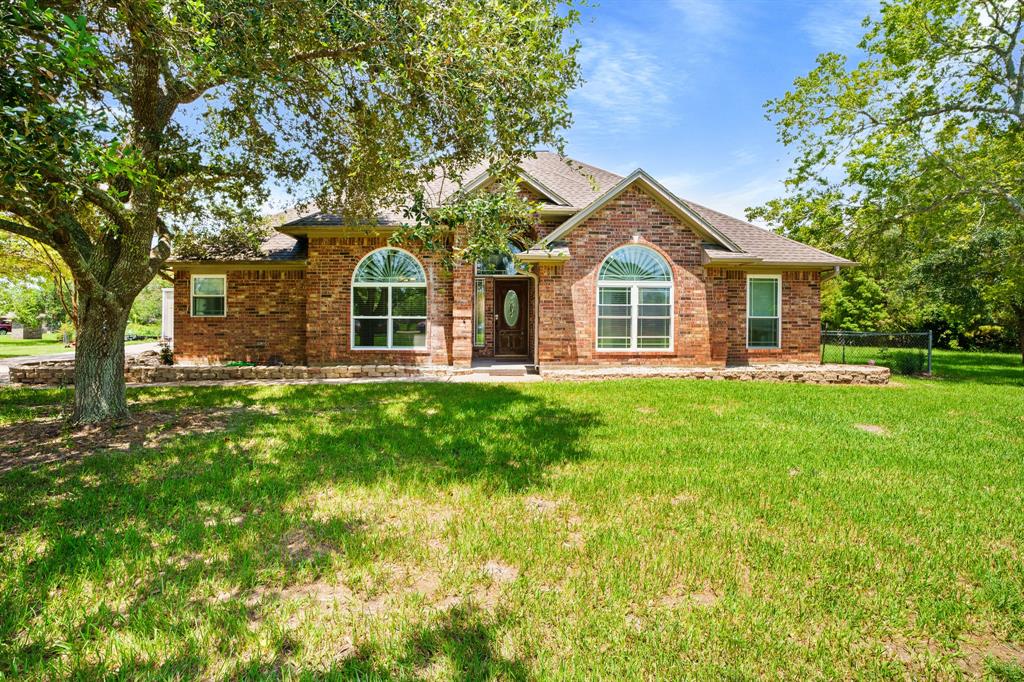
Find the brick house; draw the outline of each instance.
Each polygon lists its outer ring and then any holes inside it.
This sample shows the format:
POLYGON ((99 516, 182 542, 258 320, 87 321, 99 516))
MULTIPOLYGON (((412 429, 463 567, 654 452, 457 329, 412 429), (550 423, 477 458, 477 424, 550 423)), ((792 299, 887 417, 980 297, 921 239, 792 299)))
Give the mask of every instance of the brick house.
MULTIPOLYGON (((281 224, 263 246, 261 259, 239 261, 174 261, 174 348, 179 362, 211 363, 234 360, 315 365, 404 364, 464 366, 503 360, 532 365, 632 364, 712 366, 766 362, 818 362, 820 282, 851 262, 675 196, 641 169, 625 177, 543 151, 520 162, 521 190, 541 205, 536 231, 514 259, 499 257, 445 271, 431 254, 395 248, 387 240, 402 218, 384 211, 374 224, 347 225, 338 216, 318 211, 281 224)), ((489 179, 484 166, 469 172, 459 187, 430 186, 427 193, 442 202, 457 188, 467 192, 486 187, 489 179)))

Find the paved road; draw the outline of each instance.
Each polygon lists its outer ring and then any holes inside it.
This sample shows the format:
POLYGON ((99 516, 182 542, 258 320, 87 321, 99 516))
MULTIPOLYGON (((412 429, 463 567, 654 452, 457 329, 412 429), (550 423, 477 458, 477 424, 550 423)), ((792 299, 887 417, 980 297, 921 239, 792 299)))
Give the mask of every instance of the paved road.
MULTIPOLYGON (((74 351, 43 355, 14 357, 6 358, 0 358, 0 384, 9 384, 9 367, 29 362, 57 360, 69 360, 74 359, 74 351)), ((159 349, 159 343, 154 342, 125 345, 125 357, 130 357, 148 351, 155 351, 159 349)))

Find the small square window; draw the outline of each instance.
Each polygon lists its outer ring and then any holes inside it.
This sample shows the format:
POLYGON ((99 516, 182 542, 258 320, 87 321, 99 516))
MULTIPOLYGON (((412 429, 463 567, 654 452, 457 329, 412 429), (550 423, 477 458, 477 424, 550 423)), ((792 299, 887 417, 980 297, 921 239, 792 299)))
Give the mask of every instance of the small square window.
POLYGON ((191 286, 191 313, 193 317, 222 317, 226 315, 226 275, 193 275, 191 286))

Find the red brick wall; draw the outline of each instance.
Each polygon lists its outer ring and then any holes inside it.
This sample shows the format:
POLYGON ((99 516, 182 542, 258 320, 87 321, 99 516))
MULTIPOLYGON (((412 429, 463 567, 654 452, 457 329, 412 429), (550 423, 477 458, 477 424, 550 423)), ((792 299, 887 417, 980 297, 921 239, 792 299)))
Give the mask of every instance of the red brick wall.
POLYGON ((708 314, 699 236, 682 224, 653 198, 635 187, 624 192, 568 235, 567 240, 571 259, 562 266, 544 266, 540 268, 540 317, 539 362, 554 364, 662 364, 701 365, 712 364, 708 330, 708 314), (596 351, 596 294, 597 272, 604 258, 616 248, 633 242, 648 246, 661 253, 671 263, 674 285, 674 328, 673 351, 624 352, 596 351))
POLYGON ((642 190, 631 187, 567 236, 571 259, 563 265, 538 268, 540 309, 538 362, 549 364, 647 364, 703 366, 757 362, 813 362, 818 360, 819 318, 819 274, 804 272, 783 272, 782 348, 746 350, 746 274, 738 271, 704 270, 701 255, 701 238, 642 190), (596 351, 596 310, 597 272, 604 258, 617 247, 636 242, 660 252, 672 264, 674 287, 674 335, 672 351, 649 351, 628 353, 596 351))
MULTIPOLYGON (((820 275, 812 272, 784 272, 782 280, 782 349, 746 349, 746 273, 702 266, 701 238, 640 189, 632 187, 566 237, 572 257, 565 265, 536 267, 537 281, 531 280, 530 304, 539 303, 538 311, 529 313, 531 350, 535 318, 540 324, 536 360, 543 364, 655 364, 700 366, 763 362, 817 362, 819 350, 820 275), (672 264, 674 287, 674 337, 672 350, 627 353, 596 351, 596 276, 602 260, 615 248, 635 241, 657 250, 672 264)), ((487 343, 483 349, 472 349, 473 267, 465 264, 448 274, 432 255, 416 253, 427 274, 428 349, 416 351, 366 351, 350 349, 350 311, 351 281, 355 266, 370 251, 387 245, 384 237, 352 236, 310 238, 307 271, 244 270, 227 272, 228 315, 224 318, 192 318, 189 313, 189 271, 175 273, 175 348, 178 359, 184 362, 241 360, 261 362, 276 358, 291 364, 468 364, 472 358, 493 355, 493 278, 485 278, 487 343)))
POLYGON ((263 363, 275 359, 288 364, 301 364, 305 362, 305 331, 306 327, 304 273, 300 271, 247 270, 226 272, 227 315, 223 317, 192 317, 190 309, 190 271, 176 271, 174 283, 174 348, 176 360, 180 362, 222 362, 236 360, 263 363))
POLYGON ((359 236, 310 238, 306 279, 307 288, 305 353, 311 365, 350 364, 450 364, 453 356, 452 335, 452 298, 453 279, 429 254, 415 253, 427 275, 428 350, 386 350, 380 351, 350 350, 351 283, 355 267, 367 253, 388 245, 385 237, 359 236))
POLYGON ((782 273, 781 347, 777 349, 747 349, 746 344, 746 272, 710 269, 708 275, 714 295, 714 324, 713 341, 715 359, 725 358, 728 364, 741 364, 771 362, 818 362, 820 358, 820 274, 816 272, 787 271, 782 273))

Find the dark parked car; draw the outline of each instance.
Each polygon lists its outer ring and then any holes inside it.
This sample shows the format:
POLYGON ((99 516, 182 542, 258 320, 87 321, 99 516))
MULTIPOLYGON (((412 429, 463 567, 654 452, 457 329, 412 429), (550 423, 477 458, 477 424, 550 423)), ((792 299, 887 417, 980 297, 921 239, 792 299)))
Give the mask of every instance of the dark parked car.
POLYGON ((12 331, 13 325, 12 320, 5 318, 0 318, 0 335, 9 333, 12 331))

